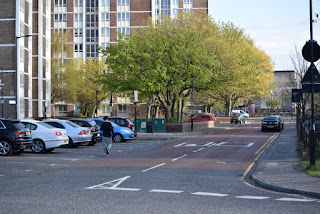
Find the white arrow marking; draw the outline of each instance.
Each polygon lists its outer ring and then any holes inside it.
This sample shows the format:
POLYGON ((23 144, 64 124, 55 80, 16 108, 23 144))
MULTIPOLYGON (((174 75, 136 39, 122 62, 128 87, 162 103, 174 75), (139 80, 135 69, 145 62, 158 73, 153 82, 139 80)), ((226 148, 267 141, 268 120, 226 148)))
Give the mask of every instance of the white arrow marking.
POLYGON ((138 191, 142 189, 132 188, 117 188, 118 186, 126 180, 132 176, 126 176, 115 180, 114 180, 104 183, 96 185, 89 187, 83 188, 86 189, 107 189, 116 190, 133 191, 138 191), (108 185, 113 185, 109 187, 108 185))

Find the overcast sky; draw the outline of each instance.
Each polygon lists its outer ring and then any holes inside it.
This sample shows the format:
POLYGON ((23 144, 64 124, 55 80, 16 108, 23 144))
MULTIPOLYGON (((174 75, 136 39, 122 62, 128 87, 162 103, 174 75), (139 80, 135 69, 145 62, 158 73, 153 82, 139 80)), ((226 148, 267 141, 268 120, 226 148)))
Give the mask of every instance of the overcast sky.
MULTIPOLYGON (((255 42, 258 47, 266 52, 273 60, 275 64, 274 69, 277 70, 287 70, 292 69, 292 65, 290 57, 293 53, 295 45, 302 48, 306 41, 310 39, 309 4, 309 0, 225 0, 209 0, 209 14, 213 17, 215 21, 232 22, 237 26, 245 29, 246 34, 250 36, 255 42)), ((314 40, 320 41, 320 20, 319 20, 313 24, 314 32, 314 40)), ((320 13, 320 0, 313 0, 313 14, 320 13)))

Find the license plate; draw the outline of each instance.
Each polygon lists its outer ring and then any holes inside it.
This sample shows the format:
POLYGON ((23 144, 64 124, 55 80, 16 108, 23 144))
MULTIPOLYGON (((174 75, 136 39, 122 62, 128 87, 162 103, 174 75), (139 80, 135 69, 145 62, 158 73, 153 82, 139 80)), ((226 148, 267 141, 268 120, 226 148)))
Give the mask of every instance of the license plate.
POLYGON ((87 134, 90 134, 90 131, 87 131, 87 134))
POLYGON ((30 132, 26 132, 26 135, 30 135, 30 132))
POLYGON ((68 141, 69 140, 64 140, 64 144, 65 142, 67 145, 68 141))
POLYGON ((274 128, 274 126, 268 126, 268 128, 274 128))

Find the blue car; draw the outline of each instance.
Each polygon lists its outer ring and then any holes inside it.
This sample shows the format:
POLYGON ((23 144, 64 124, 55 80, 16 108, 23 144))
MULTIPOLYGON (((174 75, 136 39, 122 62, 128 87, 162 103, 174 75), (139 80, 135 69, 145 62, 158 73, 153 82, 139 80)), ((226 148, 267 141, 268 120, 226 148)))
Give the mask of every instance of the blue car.
MULTIPOLYGON (((124 127, 122 127, 114 123, 109 121, 112 124, 114 131, 113 141, 116 142, 123 142, 130 139, 134 139, 134 133, 131 129, 124 127)), ((89 119, 95 121, 95 123, 99 126, 99 130, 101 128, 101 124, 105 121, 103 119, 99 118, 91 118, 89 119)), ((100 130, 101 135, 102 137, 102 130, 100 130)))

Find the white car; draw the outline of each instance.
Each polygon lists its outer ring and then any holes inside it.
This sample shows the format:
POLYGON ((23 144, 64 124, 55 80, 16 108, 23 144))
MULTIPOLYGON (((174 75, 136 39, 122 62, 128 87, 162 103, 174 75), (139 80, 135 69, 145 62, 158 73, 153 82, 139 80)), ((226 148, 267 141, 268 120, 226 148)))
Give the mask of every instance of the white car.
POLYGON ((68 145, 68 141, 69 141, 67 134, 65 130, 56 128, 46 123, 40 121, 27 119, 25 119, 21 120, 22 125, 23 123, 31 132, 31 136, 33 140, 32 147, 31 145, 31 150, 34 152, 50 152, 54 150, 54 149, 63 145, 68 145))
POLYGON ((92 138, 92 136, 91 129, 86 127, 82 127, 68 120, 52 119, 48 119, 50 120, 44 120, 42 121, 48 124, 57 128, 65 129, 69 138, 69 146, 72 147, 82 144, 89 144, 92 138))
POLYGON ((250 115, 242 110, 232 110, 232 113, 235 113, 242 114, 246 117, 250 117, 248 116, 250 115))

